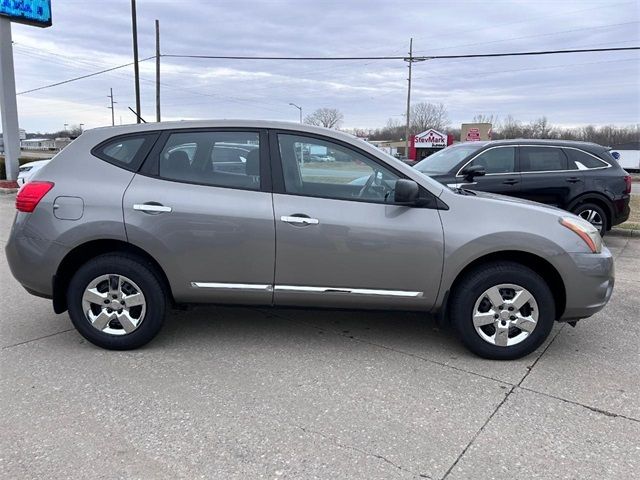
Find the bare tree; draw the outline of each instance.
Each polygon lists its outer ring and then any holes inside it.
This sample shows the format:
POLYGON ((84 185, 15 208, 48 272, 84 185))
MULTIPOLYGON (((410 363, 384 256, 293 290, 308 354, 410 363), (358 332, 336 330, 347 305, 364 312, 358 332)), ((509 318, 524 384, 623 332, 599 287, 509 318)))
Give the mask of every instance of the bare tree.
POLYGON ((553 131, 553 127, 549 123, 547 118, 543 116, 539 118, 530 124, 530 138, 540 138, 538 139, 552 138, 553 131))
POLYGON ((445 107, 442 103, 436 104, 422 102, 412 105, 410 113, 410 129, 413 134, 416 134, 431 128, 438 130, 443 130, 449 125, 450 121, 445 107))
POLYGON ((343 114, 339 110, 331 108, 320 108, 305 117, 304 122, 305 123, 310 125, 321 126, 328 128, 339 128, 343 121, 343 114))
POLYGON ((500 138, 504 139, 508 139, 523 138, 523 133, 522 128, 520 122, 513 117, 510 113, 504 120, 500 129, 498 130, 494 130, 494 134, 493 138, 496 139, 500 138))
POLYGON ((475 114, 472 120, 473 123, 487 123, 492 124, 492 128, 497 128, 497 127, 499 123, 499 118, 498 116, 493 114, 489 115, 481 114, 475 114))

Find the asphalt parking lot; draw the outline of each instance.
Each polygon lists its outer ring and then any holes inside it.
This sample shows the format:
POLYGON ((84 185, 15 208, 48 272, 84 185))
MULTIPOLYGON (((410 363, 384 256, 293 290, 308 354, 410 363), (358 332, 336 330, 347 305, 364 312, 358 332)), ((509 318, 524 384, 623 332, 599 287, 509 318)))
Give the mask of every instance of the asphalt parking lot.
MULTIPOLYGON (((171 314, 157 339, 141 350, 126 352, 104 351, 86 342, 73 330, 66 314, 54 315, 49 301, 29 296, 10 275, 3 251, 0 257, 0 407, 0 477, 9 479, 52 478, 189 478, 367 478, 474 478, 633 478, 640 468, 640 237, 608 236, 605 241, 616 257, 617 286, 606 310, 576 326, 557 325, 548 342, 535 353, 520 361, 498 362, 479 359, 466 352, 452 334, 421 315, 377 312, 205 307, 171 314)), ((0 246, 4 249, 13 216, 13 196, 0 196, 0 246)))

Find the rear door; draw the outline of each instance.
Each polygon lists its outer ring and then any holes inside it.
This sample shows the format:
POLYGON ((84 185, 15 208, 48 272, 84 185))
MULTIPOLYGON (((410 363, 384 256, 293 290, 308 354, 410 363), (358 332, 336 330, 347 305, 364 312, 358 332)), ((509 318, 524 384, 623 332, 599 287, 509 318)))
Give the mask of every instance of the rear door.
POLYGON ((145 250, 159 262, 166 273, 177 301, 271 304, 275 253, 275 236, 266 133, 258 130, 200 129, 164 132, 124 195, 123 208, 128 241, 145 250))
MULTIPOLYGON (((277 245, 274 301, 276 305, 311 305, 332 307, 426 309, 433 305, 439 288, 443 259, 443 232, 434 197, 430 207, 410 207, 392 204, 395 181, 402 176, 379 160, 351 146, 325 137, 273 132, 271 138, 274 179, 274 205, 277 245), (312 159, 310 152, 318 158, 312 159)), ((425 198, 432 194, 424 191, 425 198)))
POLYGON ((519 147, 520 166, 522 175, 522 187, 521 194, 523 198, 560 207, 565 209, 569 202, 584 190, 584 178, 574 162, 569 160, 562 148, 554 146, 524 145, 519 147))
POLYGON ((483 151, 476 156, 462 168, 458 175, 462 178, 464 169, 473 166, 482 166, 487 173, 483 176, 478 176, 470 183, 460 180, 464 187, 469 189, 514 196, 518 196, 520 190, 521 176, 517 168, 516 146, 495 146, 483 151))

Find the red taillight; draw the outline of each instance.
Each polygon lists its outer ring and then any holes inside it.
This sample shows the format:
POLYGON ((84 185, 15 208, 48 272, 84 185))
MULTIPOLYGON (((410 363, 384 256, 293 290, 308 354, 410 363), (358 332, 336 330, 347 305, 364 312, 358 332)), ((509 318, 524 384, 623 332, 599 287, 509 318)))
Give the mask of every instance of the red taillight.
POLYGON ((16 200, 16 207, 18 211, 29 213, 33 211, 41 200, 54 186, 54 182, 38 181, 33 181, 24 185, 17 195, 16 200))
POLYGON ((624 177, 624 179, 626 187, 625 192, 626 194, 630 194, 631 193, 632 185, 632 179, 630 175, 628 175, 624 177))

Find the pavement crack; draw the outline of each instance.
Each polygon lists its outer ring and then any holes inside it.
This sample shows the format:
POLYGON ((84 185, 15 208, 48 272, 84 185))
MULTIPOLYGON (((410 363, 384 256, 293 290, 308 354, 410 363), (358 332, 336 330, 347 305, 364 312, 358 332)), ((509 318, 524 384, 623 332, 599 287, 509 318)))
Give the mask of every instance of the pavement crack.
POLYGON ((538 357, 535 360, 528 369, 524 376, 519 381, 516 386, 520 387, 524 381, 533 370, 541 358, 542 358, 553 343, 566 326, 566 323, 561 325, 561 326, 538 357))
POLYGON ((55 336, 64 333, 69 332, 74 330, 74 328, 70 328, 65 330, 57 332, 47 335, 28 340, 9 345, 5 346, 2 347, 2 351, 3 350, 30 343, 55 336))
POLYGON ((448 477, 455 467, 466 453, 471 446, 487 426, 517 387, 519 387, 527 377, 561 332, 565 325, 562 325, 540 354, 528 369, 526 373, 516 385, 513 384, 502 400, 496 407, 484 423, 461 452, 442 478, 444 480, 448 477))
POLYGON ((581 403, 576 401, 570 400, 543 392, 538 391, 530 388, 519 386, 518 388, 523 390, 541 395, 550 398, 561 401, 568 404, 575 405, 606 416, 614 418, 620 418, 634 422, 640 423, 640 419, 616 413, 595 407, 581 403))
POLYGON ((514 386, 512 383, 486 375, 475 372, 469 371, 445 362, 441 362, 408 352, 377 343, 357 337, 351 334, 346 334, 340 331, 316 325, 303 321, 296 320, 276 313, 259 310, 262 313, 270 315, 292 323, 299 324, 314 328, 325 332, 329 332, 349 339, 380 348, 423 361, 460 372, 472 375, 499 383, 503 385, 514 386))
POLYGON ((412 475, 418 475, 422 478, 427 478, 432 478, 424 474, 418 474, 407 469, 395 463, 384 456, 376 453, 369 452, 360 448, 340 443, 333 437, 318 431, 307 428, 299 425, 294 426, 306 433, 320 436, 340 448, 352 450, 364 455, 376 458, 385 462, 399 470, 409 473, 412 475))

